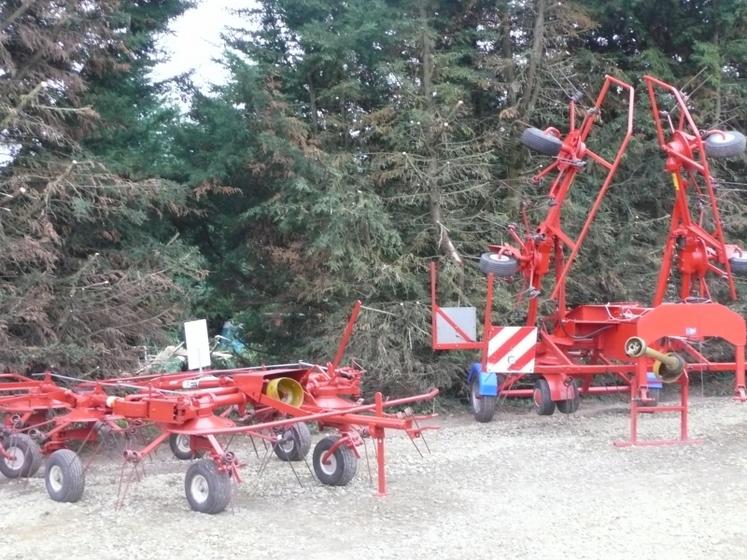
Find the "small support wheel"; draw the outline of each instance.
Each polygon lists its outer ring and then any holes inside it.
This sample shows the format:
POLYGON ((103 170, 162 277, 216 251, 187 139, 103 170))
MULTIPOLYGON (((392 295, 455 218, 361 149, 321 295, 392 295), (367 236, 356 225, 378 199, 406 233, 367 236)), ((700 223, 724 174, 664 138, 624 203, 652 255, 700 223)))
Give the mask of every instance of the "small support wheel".
POLYGON ((174 456, 180 460, 191 460, 201 455, 201 453, 194 452, 191 447, 191 436, 187 434, 171 434, 169 438, 169 446, 174 456))
POLYGON ((313 466, 315 474, 322 484, 333 486, 343 486, 348 484, 353 478, 357 472, 358 458, 350 447, 344 444, 339 446, 330 456, 325 464, 321 461, 324 455, 340 438, 336 436, 328 436, 319 441, 314 448, 313 457, 313 466))
POLYGON ((310 450, 311 446, 311 434, 307 424, 303 422, 299 422, 284 430, 279 441, 274 444, 273 449, 277 457, 283 461, 299 461, 305 458, 310 450))
POLYGON ((4 458, 0 459, 0 470, 6 477, 11 479, 20 478, 26 478, 34 476, 41 466, 42 460, 42 453, 40 447, 29 435, 22 433, 13 433, 6 437, 3 443, 6 453, 11 458, 4 458))
POLYGON ((727 158, 741 155, 745 150, 747 143, 745 136, 741 133, 736 131, 714 131, 704 140, 704 148, 707 156, 715 158, 727 158))
POLYGON ((733 255, 729 260, 731 268, 732 273, 739 276, 747 276, 747 256, 743 255, 733 255))
POLYGON ((492 273, 499 277, 507 278, 513 276, 518 270, 518 263, 516 259, 507 255, 487 252, 481 255, 479 267, 484 274, 492 273))
POLYGON ((201 459, 190 466, 185 477, 185 493, 191 509, 200 513, 215 514, 224 511, 230 502, 231 496, 231 481, 228 473, 219 471, 215 462, 210 459, 201 459))
POLYGON ((521 137, 521 142, 527 147, 533 150, 546 155, 554 156, 558 155, 563 144, 562 140, 537 128, 531 127, 524 130, 521 137))
POLYGON ((570 386, 569 386, 574 396, 570 399, 557 401, 556 404, 558 411, 564 414, 570 414, 574 413, 578 410, 580 403, 580 398, 578 388, 575 382, 571 382, 570 386))
POLYGON ((73 503, 79 501, 83 494, 85 486, 85 473, 79 457, 74 451, 67 449, 60 449, 50 455, 46 464, 45 483, 48 494, 52 500, 59 502, 66 502, 73 503))
POLYGON ((545 378, 539 378, 534 382, 533 400, 534 408, 538 415, 552 415, 554 412, 556 407, 555 403, 551 398, 551 392, 549 384, 545 378))
POLYGON ((470 385, 470 407, 473 415, 476 421, 482 423, 490 422, 494 416, 497 404, 497 396, 481 396, 479 390, 479 376, 475 376, 470 385))

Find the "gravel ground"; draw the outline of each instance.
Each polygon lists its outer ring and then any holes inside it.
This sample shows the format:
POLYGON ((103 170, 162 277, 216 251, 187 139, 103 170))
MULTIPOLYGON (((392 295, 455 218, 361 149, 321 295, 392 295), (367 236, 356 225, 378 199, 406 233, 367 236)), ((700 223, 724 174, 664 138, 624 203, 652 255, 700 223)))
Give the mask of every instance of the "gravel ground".
MULTIPOLYGON (((360 558, 412 559, 425 558, 572 558, 576 559, 651 558, 744 558, 747 553, 747 487, 744 476, 747 471, 747 407, 727 398, 695 397, 691 407, 691 434, 704 440, 701 445, 664 448, 616 449, 610 442, 627 434, 627 407, 618 400, 585 400, 575 416, 537 417, 522 404, 505 407, 490 424, 475 424, 468 415, 446 415, 439 420, 443 430, 427 433, 432 453, 422 460, 408 440, 397 434, 388 439, 389 496, 377 499, 364 460, 354 481, 344 488, 321 487, 302 463, 297 467, 303 489, 286 463, 273 459, 261 479, 255 477, 258 461, 254 459, 242 470, 246 481, 235 489, 231 507, 223 514, 212 516, 190 512, 183 493, 185 465, 168 456, 167 449, 145 465, 146 477, 131 487, 123 507, 115 510, 120 464, 112 458, 95 464, 88 473, 85 497, 78 504, 58 504, 47 498, 42 477, 24 481, 0 480, 0 558, 150 559, 177 555, 208 558, 229 557, 313 559, 360 558)), ((642 417, 642 433, 649 436, 672 437, 678 429, 674 414, 642 417)), ((249 448, 239 454, 249 459, 249 448)))

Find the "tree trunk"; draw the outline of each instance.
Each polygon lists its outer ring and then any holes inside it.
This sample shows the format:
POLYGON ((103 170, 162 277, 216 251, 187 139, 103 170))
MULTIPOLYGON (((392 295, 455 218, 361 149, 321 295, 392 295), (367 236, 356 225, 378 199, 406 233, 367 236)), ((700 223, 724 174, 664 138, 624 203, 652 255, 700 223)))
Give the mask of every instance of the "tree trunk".
POLYGON ((502 18, 500 31, 501 35, 501 52, 504 63, 504 80, 507 85, 507 106, 512 107, 516 104, 517 98, 514 87, 516 79, 513 58, 513 54, 512 43, 510 34, 511 28, 511 16, 506 5, 506 12, 502 18))
POLYGON ((539 71, 544 51, 544 20, 545 16, 546 0, 535 0, 535 20, 533 30, 533 43, 530 57, 525 90, 523 98, 520 105, 522 115, 526 115, 532 112, 540 91, 540 86, 539 71))
POLYGON ((427 15, 427 8, 428 0, 422 0, 419 7, 422 30, 422 47, 421 56, 423 69, 422 74, 422 91, 425 107, 429 116, 429 120, 424 127, 425 144, 428 160, 426 170, 430 204, 431 223, 438 234, 437 248, 440 252, 454 260, 456 264, 461 266, 463 262, 450 238, 447 228, 443 225, 441 203, 442 195, 438 177, 438 151, 437 146, 443 133, 439 126, 434 122, 436 115, 436 104, 433 95, 433 75, 434 71, 433 56, 433 44, 429 33, 427 15))

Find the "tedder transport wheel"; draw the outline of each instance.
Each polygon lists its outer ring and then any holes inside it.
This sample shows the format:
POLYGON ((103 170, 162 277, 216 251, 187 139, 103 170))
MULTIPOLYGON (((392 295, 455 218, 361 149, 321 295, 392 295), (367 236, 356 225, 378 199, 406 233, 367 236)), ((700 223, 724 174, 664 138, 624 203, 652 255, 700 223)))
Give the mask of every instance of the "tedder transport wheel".
POLYGON ((518 269, 518 263, 516 259, 507 255, 503 255, 488 252, 481 255, 479 268, 482 272, 486 274, 492 273, 499 277, 509 277, 515 274, 518 269))
POLYGON ((479 380, 476 375, 470 386, 470 404, 471 410, 477 422, 485 423, 491 421, 495 414, 497 403, 497 396, 481 396, 479 393, 479 380))
POLYGON ((533 150, 546 155, 555 156, 559 153, 563 143, 560 139, 554 136, 536 128, 531 127, 524 130, 521 137, 521 141, 524 145, 533 150))
POLYGON ((554 412, 556 407, 555 403, 551 398, 551 393, 549 385, 545 378, 540 378, 535 381, 533 395, 533 404, 538 415, 552 415, 554 412))
POLYGON ((190 460, 196 458, 198 455, 191 449, 191 437, 187 434, 171 434, 169 438, 169 446, 173 454, 177 459, 184 460, 190 460))
POLYGON ((746 141, 745 136, 739 132, 735 131, 725 131, 723 132, 715 132, 709 135, 705 140, 704 144, 706 154, 711 157, 716 158, 727 158, 740 155, 745 151, 746 141))
POLYGON ((335 436, 328 436, 319 441, 314 448, 313 457, 313 466, 315 474, 322 484, 333 486, 343 486, 348 484, 356 474, 357 470, 358 459, 351 448, 346 445, 340 445, 328 459, 327 463, 322 463, 322 458, 326 451, 331 448, 339 438, 335 436))
POLYGON ((83 494, 85 486, 85 473, 79 457, 74 451, 67 449, 60 449, 51 454, 47 460, 45 476, 45 483, 47 491, 51 499, 58 502, 78 502, 83 494))
POLYGON ((580 398, 577 386, 575 382, 572 382, 571 385, 573 393, 573 398, 556 402, 557 410, 562 413, 567 414, 575 413, 578 410, 580 402, 580 398))
POLYGON ((283 461, 299 461, 304 459, 308 453, 311 447, 311 434, 307 424, 300 422, 293 425, 282 433, 281 439, 273 446, 273 450, 278 458, 283 461))
POLYGON ((12 457, 0 459, 0 470, 8 479, 32 477, 39 470, 42 460, 42 455, 41 450, 37 443, 27 434, 17 433, 8 435, 3 442, 6 453, 12 457))
POLYGON ((743 276, 747 276, 747 256, 743 255, 734 255, 729 259, 732 272, 736 275, 743 276))
POLYGON ((216 514, 225 510, 231 500, 231 481, 228 473, 219 471, 214 461, 210 459, 200 459, 192 464, 188 470, 185 479, 185 490, 187 499, 192 510, 202 513, 216 514))

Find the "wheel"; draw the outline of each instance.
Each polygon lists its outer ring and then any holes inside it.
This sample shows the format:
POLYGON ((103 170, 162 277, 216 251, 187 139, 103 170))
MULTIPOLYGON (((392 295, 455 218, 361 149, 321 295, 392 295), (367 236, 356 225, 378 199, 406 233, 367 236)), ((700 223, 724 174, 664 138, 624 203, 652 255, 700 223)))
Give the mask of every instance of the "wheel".
POLYGON ((202 513, 215 514, 224 511, 230 502, 231 494, 231 482, 228 473, 219 471, 214 461, 210 459, 200 459, 192 464, 187 471, 185 479, 185 491, 187 499, 192 510, 202 513))
POLYGON ((481 396, 479 393, 479 379, 476 375, 470 386, 470 404, 471 410, 477 422, 484 423, 491 421, 495 414, 497 403, 497 396, 481 396))
POLYGON ((58 502, 78 502, 83 494, 85 486, 85 474, 79 457, 74 451, 67 449, 60 449, 51 454, 47 459, 45 477, 45 483, 47 491, 51 499, 58 502))
POLYGON ((723 132, 715 132, 709 135, 704 141, 705 151, 708 156, 715 158, 727 158, 737 156, 743 153, 747 142, 744 135, 736 131, 725 131, 723 132))
POLYGON ((187 434, 171 434, 169 438, 169 446, 174 456, 180 460, 191 460, 197 456, 191 447, 191 437, 187 434))
POLYGON ((311 447, 311 434, 307 425, 300 421, 284 431, 280 439, 273 447, 274 452, 279 459, 283 461, 299 461, 304 459, 307 455, 311 447))
POLYGON ((558 155, 563 143, 559 138, 533 127, 524 129, 521 137, 521 141, 524 145, 533 150, 543 154, 554 156, 558 155))
POLYGON ((733 274, 741 276, 747 276, 747 256, 743 255, 733 255, 729 260, 731 268, 733 274))
POLYGON ((538 415, 552 415, 554 412, 556 407, 555 403, 551 398, 551 393, 549 384, 545 378, 540 378, 535 381, 533 395, 533 401, 535 409, 538 415))
POLYGON ((0 459, 0 470, 8 479, 32 477, 39 470, 42 460, 42 455, 40 447, 28 434, 16 433, 6 437, 3 443, 6 453, 12 458, 6 458, 0 459))
POLYGON ((516 259, 507 255, 501 255, 490 252, 481 254, 480 263, 480 270, 486 274, 492 273, 499 277, 509 277, 516 273, 518 269, 518 263, 516 259))
POLYGON ((346 445, 339 446, 329 458, 327 463, 322 463, 322 458, 326 451, 330 449, 338 440, 339 438, 335 436, 328 436, 319 441, 314 448, 313 457, 313 466, 315 474, 322 484, 333 486, 343 486, 348 484, 356 474, 358 460, 352 449, 346 445))
POLYGON ((580 398, 578 388, 574 382, 572 382, 571 385, 574 396, 570 399, 558 401, 556 402, 557 410, 562 413, 566 414, 570 414, 574 413, 578 410, 580 403, 580 398))

